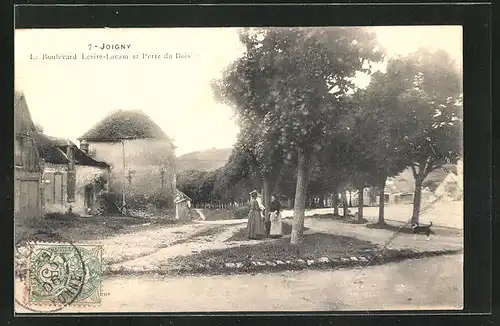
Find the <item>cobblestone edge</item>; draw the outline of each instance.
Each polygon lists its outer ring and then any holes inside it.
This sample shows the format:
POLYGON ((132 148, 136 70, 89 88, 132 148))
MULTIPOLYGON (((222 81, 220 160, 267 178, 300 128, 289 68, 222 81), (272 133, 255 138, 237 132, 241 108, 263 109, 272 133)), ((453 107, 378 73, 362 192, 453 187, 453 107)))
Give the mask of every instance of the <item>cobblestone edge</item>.
POLYGON ((210 262, 195 262, 187 264, 181 264, 168 267, 159 267, 152 269, 141 267, 128 268, 122 267, 115 269, 108 268, 104 270, 104 276, 115 276, 152 275, 219 275, 242 274, 249 274, 259 272, 276 272, 283 271, 310 270, 352 268, 379 265, 411 259, 418 259, 436 256, 447 255, 461 253, 463 249, 450 249, 423 251, 401 250, 389 250, 381 252, 373 252, 355 256, 346 255, 335 257, 319 257, 315 259, 300 259, 280 260, 276 259, 267 261, 247 260, 220 263, 210 262))

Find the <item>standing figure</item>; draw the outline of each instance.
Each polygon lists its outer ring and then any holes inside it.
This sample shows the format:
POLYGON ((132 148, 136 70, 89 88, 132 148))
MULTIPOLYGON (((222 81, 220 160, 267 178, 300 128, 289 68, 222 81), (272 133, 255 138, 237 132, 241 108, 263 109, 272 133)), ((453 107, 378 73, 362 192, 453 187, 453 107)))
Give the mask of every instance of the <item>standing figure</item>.
POLYGON ((282 226, 281 209, 281 205, 278 199, 274 195, 271 197, 270 210, 270 231, 269 236, 272 237, 281 237, 282 235, 282 226))
POLYGON ((250 193, 251 197, 250 204, 250 209, 248 218, 246 234, 247 238, 252 239, 257 239, 262 237, 265 233, 265 228, 264 223, 261 216, 261 209, 259 204, 257 201, 257 190, 250 193))
POLYGON ((271 224, 270 213, 265 210, 265 207, 263 210, 263 219, 265 227, 265 235, 268 237, 270 234, 271 228, 271 224))

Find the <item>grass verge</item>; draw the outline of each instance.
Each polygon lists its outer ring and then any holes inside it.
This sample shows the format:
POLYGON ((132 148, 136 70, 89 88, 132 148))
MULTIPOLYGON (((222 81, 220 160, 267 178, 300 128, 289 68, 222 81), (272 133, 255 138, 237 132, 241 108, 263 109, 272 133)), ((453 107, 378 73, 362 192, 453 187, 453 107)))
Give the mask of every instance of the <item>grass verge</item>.
POLYGON ((361 240, 351 237, 333 235, 321 233, 304 235, 304 242, 300 245, 292 245, 289 238, 283 238, 271 241, 267 241, 252 245, 244 245, 236 247, 212 250, 205 250, 199 253, 188 256, 180 256, 169 260, 169 265, 184 264, 191 262, 204 262, 210 264, 223 264, 227 262, 240 261, 257 261, 299 259, 312 259, 325 256, 330 257, 335 256, 365 254, 377 250, 377 246, 370 242, 361 240))
POLYGON ((104 276, 136 276, 149 274, 154 275, 167 275, 174 276, 197 275, 220 275, 243 274, 270 273, 282 271, 293 271, 309 269, 314 270, 332 270, 346 268, 355 268, 373 266, 391 263, 396 263, 404 260, 413 259, 420 259, 446 255, 458 254, 464 252, 460 249, 452 249, 428 251, 421 252, 402 249, 400 250, 385 250, 381 252, 369 252, 365 253, 361 256, 355 256, 344 255, 332 257, 323 257, 315 259, 312 264, 310 260, 300 259, 256 261, 242 260, 235 261, 231 264, 223 264, 214 261, 210 262, 201 262, 191 261, 187 263, 178 263, 174 265, 163 266, 159 266, 153 269, 144 270, 140 268, 123 268, 114 270, 108 269, 104 272, 104 276))
POLYGON ((309 218, 313 218, 326 219, 339 221, 344 223, 353 224, 364 224, 368 223, 368 220, 364 218, 356 218, 352 215, 346 216, 348 217, 343 217, 342 215, 338 215, 330 213, 328 214, 315 214, 308 217, 309 218))
MULTIPOLYGON (((242 228, 232 236, 224 241, 224 242, 243 241, 247 241, 246 234, 246 228, 242 228)), ((284 236, 291 235, 292 225, 286 222, 282 222, 282 231, 284 236)), ((304 231, 306 231, 310 229, 304 226, 304 231)))
POLYGON ((67 239, 73 242, 103 239, 108 237, 160 227, 172 227, 191 222, 183 222, 172 219, 157 219, 117 216, 103 216, 81 217, 77 215, 63 214, 52 214, 42 218, 15 223, 15 240, 17 244, 29 240, 32 235, 36 233, 44 233, 36 238, 39 241, 51 241, 55 239, 56 235, 60 238, 67 239))

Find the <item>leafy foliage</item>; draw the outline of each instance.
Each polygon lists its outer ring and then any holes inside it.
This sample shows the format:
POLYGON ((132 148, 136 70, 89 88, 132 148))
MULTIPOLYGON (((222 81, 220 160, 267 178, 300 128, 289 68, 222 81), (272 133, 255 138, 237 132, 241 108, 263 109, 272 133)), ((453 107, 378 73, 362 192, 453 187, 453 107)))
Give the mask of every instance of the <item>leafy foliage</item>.
POLYGON ((235 109, 235 113, 242 130, 240 137, 243 149, 250 153, 256 166, 263 175, 274 175, 276 171, 285 172, 283 165, 297 158, 297 175, 295 209, 296 221, 292 238, 293 243, 301 236, 309 171, 306 167, 314 157, 313 153, 319 153, 337 134, 347 131, 352 121, 349 115, 350 106, 346 95, 355 88, 353 80, 357 72, 370 72, 370 62, 382 59, 382 52, 378 49, 374 35, 360 28, 324 28, 318 29, 296 28, 242 30, 240 40, 247 46, 247 55, 235 61, 227 70, 221 80, 214 82, 214 88, 217 98, 235 109))

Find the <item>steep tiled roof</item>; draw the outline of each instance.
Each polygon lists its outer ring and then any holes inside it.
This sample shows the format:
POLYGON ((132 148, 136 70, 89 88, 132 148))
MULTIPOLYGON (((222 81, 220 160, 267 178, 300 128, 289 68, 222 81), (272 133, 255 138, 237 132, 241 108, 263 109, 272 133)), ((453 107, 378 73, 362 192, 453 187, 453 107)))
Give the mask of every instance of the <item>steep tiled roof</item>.
POLYGON ((15 91, 14 102, 14 124, 15 132, 20 133, 26 134, 34 137, 36 133, 36 129, 31 117, 24 94, 19 91, 15 91))
POLYGON ((79 138, 79 140, 98 141, 114 141, 122 139, 164 139, 171 140, 156 123, 148 116, 143 112, 139 110, 121 110, 107 116, 79 138))
POLYGON ((37 136, 37 146, 41 156, 46 162, 54 164, 67 164, 69 160, 64 150, 69 146, 73 147, 75 150, 75 164, 102 167, 108 167, 109 165, 104 162, 97 161, 90 157, 76 146, 74 143, 67 139, 48 136, 39 132, 37 136))

